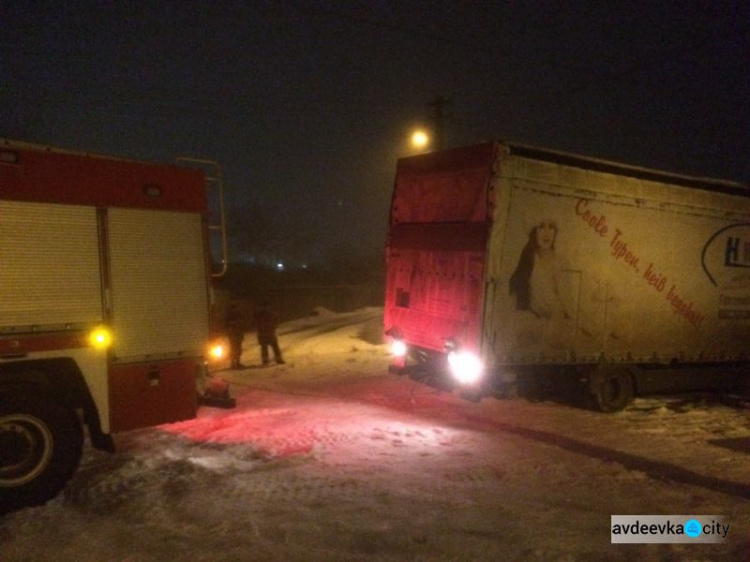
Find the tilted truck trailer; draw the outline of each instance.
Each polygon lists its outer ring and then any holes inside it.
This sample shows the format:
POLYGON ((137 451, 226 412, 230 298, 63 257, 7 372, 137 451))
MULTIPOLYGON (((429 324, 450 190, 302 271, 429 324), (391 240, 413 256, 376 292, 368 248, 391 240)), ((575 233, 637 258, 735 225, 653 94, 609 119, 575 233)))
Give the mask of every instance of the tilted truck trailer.
POLYGON ((750 190, 737 183, 684 176, 515 144, 497 142, 404 158, 397 165, 386 250, 387 275, 384 320, 395 354, 392 370, 454 375, 466 395, 480 397, 507 382, 522 385, 554 384, 582 390, 602 411, 622 410, 635 394, 705 387, 746 386, 750 369, 750 190))
POLYGON ((93 447, 112 451, 114 432, 194 418, 197 406, 196 378, 203 374, 209 341, 212 264, 209 260, 208 185, 219 177, 190 167, 137 162, 0 140, 0 510, 41 503, 58 493, 76 469, 82 452, 84 423, 93 447))

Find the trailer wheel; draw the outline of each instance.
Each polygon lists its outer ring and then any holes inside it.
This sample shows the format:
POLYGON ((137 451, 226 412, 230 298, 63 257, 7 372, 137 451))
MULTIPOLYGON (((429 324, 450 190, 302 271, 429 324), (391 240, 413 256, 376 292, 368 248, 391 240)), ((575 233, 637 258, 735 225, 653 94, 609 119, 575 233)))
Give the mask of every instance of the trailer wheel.
POLYGON ((594 406, 599 410, 603 412, 615 412, 623 410, 632 400, 634 393, 634 386, 633 379, 630 373, 624 369, 617 368, 615 369, 609 369, 595 375, 593 389, 594 406))
POLYGON ((81 457, 83 440, 82 427, 74 411, 56 405, 52 400, 39 397, 9 397, 0 400, 0 513, 21 507, 42 504, 56 495, 65 485, 77 467, 81 457))

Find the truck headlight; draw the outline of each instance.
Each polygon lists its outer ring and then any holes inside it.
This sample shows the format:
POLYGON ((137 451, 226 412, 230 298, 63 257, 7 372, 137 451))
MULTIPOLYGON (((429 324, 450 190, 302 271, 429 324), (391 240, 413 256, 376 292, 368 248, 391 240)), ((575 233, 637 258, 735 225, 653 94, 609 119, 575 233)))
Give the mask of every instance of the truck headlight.
POLYGON ((455 379, 462 384, 471 384, 476 382, 480 377, 483 370, 483 366, 478 356, 468 351, 453 351, 448 354, 448 361, 451 372, 455 379))
POLYGON ((404 341, 399 339, 395 339, 391 342, 390 349, 391 353, 396 357, 405 357, 407 352, 407 347, 404 341))

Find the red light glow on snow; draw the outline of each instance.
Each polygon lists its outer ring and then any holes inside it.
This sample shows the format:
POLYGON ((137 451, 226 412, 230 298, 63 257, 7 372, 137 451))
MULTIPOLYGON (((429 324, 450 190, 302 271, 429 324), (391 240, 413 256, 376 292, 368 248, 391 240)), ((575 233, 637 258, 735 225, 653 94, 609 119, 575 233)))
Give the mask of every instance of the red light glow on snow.
POLYGON ((229 445, 248 444, 262 454, 277 458, 301 455, 335 454, 350 451, 363 455, 383 448, 404 447, 407 460, 410 453, 425 456, 457 441, 464 432, 446 427, 429 420, 410 419, 401 412, 378 406, 327 398, 314 400, 306 399, 290 407, 288 395, 281 404, 280 398, 264 393, 253 393, 240 398, 244 403, 234 410, 200 409, 198 419, 161 426, 163 431, 182 436, 193 441, 229 445), (247 404, 247 400, 259 402, 257 407, 247 404), (279 405, 271 404, 279 399, 279 405))

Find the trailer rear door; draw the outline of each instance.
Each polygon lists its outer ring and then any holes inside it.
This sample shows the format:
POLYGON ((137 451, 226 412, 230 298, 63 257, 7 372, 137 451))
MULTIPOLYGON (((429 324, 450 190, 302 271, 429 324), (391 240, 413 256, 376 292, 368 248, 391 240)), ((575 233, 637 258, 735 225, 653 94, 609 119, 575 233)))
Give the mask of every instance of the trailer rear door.
POLYGON ((387 252, 387 279, 385 313, 385 328, 397 332, 408 344, 441 352, 449 339, 460 345, 479 352, 484 292, 485 256, 492 204, 491 182, 495 150, 493 143, 403 159, 399 161, 392 203, 387 252))

